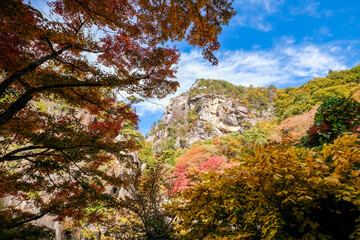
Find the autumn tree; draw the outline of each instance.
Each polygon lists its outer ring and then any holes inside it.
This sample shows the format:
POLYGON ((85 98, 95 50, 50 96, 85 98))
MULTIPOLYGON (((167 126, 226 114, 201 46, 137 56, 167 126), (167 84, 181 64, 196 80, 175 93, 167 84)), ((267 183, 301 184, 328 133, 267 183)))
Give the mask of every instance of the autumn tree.
POLYGON ((281 122, 277 127, 277 131, 272 135, 272 139, 274 139, 278 141, 281 141, 282 135, 284 135, 284 137, 288 138, 293 141, 298 141, 307 134, 308 129, 314 124, 314 117, 317 110, 317 107, 313 107, 310 111, 291 117, 288 118, 281 122))
POLYGON ((201 182, 185 190, 173 200, 168 209, 173 214, 178 215, 176 228, 177 236, 181 239, 342 239, 359 238, 360 200, 359 175, 360 149, 358 136, 345 134, 331 144, 325 145, 323 149, 312 149, 293 146, 286 144, 271 143, 264 145, 257 145, 243 150, 240 164, 220 174, 212 172, 202 176, 201 182))
POLYGON ((180 192, 184 191, 190 187, 198 184, 202 174, 209 172, 215 172, 222 173, 226 169, 233 167, 235 164, 233 161, 224 159, 224 158, 217 156, 210 156, 217 153, 220 154, 220 149, 216 148, 212 144, 207 146, 195 146, 192 148, 186 150, 180 157, 175 160, 176 164, 175 168, 172 174, 168 175, 169 187, 168 196, 173 196, 180 192))
MULTIPOLYGON (((120 91, 148 98, 154 97, 161 98, 176 90, 178 83, 173 80, 179 56, 178 50, 164 45, 170 41, 179 41, 185 39, 190 45, 202 48, 204 57, 216 65, 217 61, 212 52, 219 48, 218 35, 234 14, 231 1, 209 0, 170 1, 60 0, 48 2, 50 11, 46 16, 33 6, 20 0, 5 0, 0 2, 0 69, 2 73, 0 87, 0 146, 0 198, 15 197, 18 202, 27 201, 39 210, 35 213, 23 212, 19 209, 5 206, 0 209, 2 234, 47 215, 54 215, 59 221, 65 217, 81 218, 88 214, 83 210, 93 203, 101 201, 110 206, 119 206, 119 202, 105 191, 107 183, 119 187, 127 184, 126 174, 118 176, 119 166, 129 167, 133 164, 127 153, 136 149, 136 133, 128 129, 137 124, 137 117, 129 104, 118 102, 115 94, 120 91), (53 107, 44 111, 43 105, 53 107)), ((91 222, 100 219, 96 211, 86 218, 91 222)))

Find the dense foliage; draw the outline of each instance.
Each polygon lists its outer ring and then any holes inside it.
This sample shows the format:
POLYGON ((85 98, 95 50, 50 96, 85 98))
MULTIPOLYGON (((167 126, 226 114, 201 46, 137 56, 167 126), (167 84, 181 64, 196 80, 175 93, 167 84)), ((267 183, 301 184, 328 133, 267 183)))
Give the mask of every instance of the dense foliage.
POLYGON ((270 144, 244 149, 238 160, 240 164, 220 174, 215 171, 201 177, 201 183, 185 190, 178 197, 169 207, 171 212, 178 215, 178 221, 177 232, 179 237, 186 239, 346 239, 350 236, 358 238, 360 228, 357 224, 360 214, 360 194, 359 181, 360 147, 357 136, 344 135, 332 144, 325 146, 322 150, 301 148, 285 144, 270 144))
MULTIPOLYGON (((358 133, 360 106, 356 100, 341 98, 329 98, 316 110, 314 126, 329 125, 326 131, 320 131, 303 139, 305 147, 287 136, 283 136, 281 143, 271 141, 262 130, 267 129, 268 125, 256 127, 242 135, 233 133, 219 138, 202 141, 195 144, 176 160, 176 168, 170 177, 171 201, 166 207, 169 212, 177 217, 173 238, 188 239, 354 239, 360 238, 360 190, 359 185, 360 177, 360 149, 358 133), (315 137, 321 138, 321 148, 316 147, 320 141, 314 142, 315 137)), ((310 127, 309 134, 314 131, 310 127)))

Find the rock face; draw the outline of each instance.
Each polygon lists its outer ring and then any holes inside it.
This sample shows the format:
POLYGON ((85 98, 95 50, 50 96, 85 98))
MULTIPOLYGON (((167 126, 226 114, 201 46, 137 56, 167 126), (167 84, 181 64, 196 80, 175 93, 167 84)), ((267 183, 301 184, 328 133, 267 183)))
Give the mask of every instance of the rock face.
POLYGON ((250 128, 259 121, 268 120, 273 118, 273 108, 274 88, 254 88, 238 87, 224 81, 216 80, 207 80, 201 79, 194 84, 189 91, 182 94, 170 100, 170 104, 167 108, 163 117, 151 130, 146 140, 153 143, 159 151, 163 146, 161 145, 171 144, 176 148, 180 147, 183 148, 188 147, 193 143, 197 141, 212 138, 233 132, 237 132, 241 133, 245 130, 250 128), (259 96, 260 101, 256 101, 256 96, 259 96))

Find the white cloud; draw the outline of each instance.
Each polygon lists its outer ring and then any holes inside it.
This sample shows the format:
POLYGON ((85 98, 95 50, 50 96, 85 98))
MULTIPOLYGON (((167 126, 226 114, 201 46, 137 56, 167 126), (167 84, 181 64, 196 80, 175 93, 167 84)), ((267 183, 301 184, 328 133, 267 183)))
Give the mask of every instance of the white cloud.
POLYGON ((322 45, 306 44, 295 44, 291 38, 283 38, 274 48, 267 50, 256 50, 244 51, 240 50, 232 51, 219 51, 217 55, 220 61, 219 66, 213 66, 202 57, 200 50, 193 50, 187 53, 182 53, 177 76, 180 86, 176 94, 161 100, 152 100, 162 105, 156 105, 149 102, 144 102, 136 106, 137 112, 140 116, 144 116, 158 112, 164 111, 165 107, 168 103, 170 98, 188 90, 196 80, 200 78, 219 79, 225 80, 236 85, 243 85, 248 86, 251 84, 255 86, 264 86, 274 84, 277 86, 292 85, 299 85, 309 80, 314 77, 325 76, 329 70, 338 70, 347 68, 345 60, 342 56, 348 47, 337 46, 336 43, 322 45))

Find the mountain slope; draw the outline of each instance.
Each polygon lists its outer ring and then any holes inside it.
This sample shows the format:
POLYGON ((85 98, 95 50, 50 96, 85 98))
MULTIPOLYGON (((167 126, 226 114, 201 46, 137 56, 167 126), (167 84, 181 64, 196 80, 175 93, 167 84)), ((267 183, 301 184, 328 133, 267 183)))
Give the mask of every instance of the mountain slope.
POLYGON ((306 133, 307 128, 313 124, 312 120, 317 107, 325 100, 332 97, 342 97, 360 99, 360 65, 352 69, 339 71, 329 71, 328 77, 320 78, 314 78, 302 86, 283 89, 277 89, 273 86, 265 87, 250 87, 236 86, 223 80, 207 80, 203 79, 197 80, 190 90, 172 99, 163 117, 157 124, 153 126, 146 140, 153 143, 158 152, 168 149, 186 148, 195 142, 220 136, 230 133, 237 133, 242 134, 246 137, 250 135, 249 139, 261 138, 281 140, 281 132, 292 134, 298 139, 306 133))
POLYGON ((161 150, 167 145, 172 145, 176 148, 180 147, 184 148, 189 146, 196 141, 221 136, 228 133, 235 132, 241 133, 245 130, 250 128, 260 121, 269 120, 274 119, 274 114, 273 107, 276 88, 273 86, 266 88, 260 88, 236 86, 225 81, 219 80, 210 80, 200 79, 192 86, 190 90, 170 100, 170 103, 162 119, 152 128, 146 140, 152 142, 161 150))

